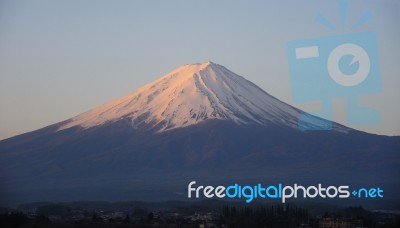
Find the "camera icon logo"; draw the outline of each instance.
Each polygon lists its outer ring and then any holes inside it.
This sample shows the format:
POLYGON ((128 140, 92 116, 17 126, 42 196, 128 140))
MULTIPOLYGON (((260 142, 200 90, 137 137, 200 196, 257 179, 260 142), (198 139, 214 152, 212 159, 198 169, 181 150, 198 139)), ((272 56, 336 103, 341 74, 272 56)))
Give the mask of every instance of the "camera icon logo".
POLYGON ((327 66, 328 68, 328 72, 331 78, 338 84, 345 86, 355 86, 361 83, 365 80, 368 75, 370 71, 370 60, 368 55, 366 51, 361 47, 355 44, 351 43, 347 43, 338 46, 331 52, 328 58, 327 66), (352 56, 352 59, 348 66, 358 63, 359 65, 357 71, 353 73, 348 75, 343 72, 340 67, 340 60, 345 56, 352 56))
POLYGON ((304 130, 328 130, 332 129, 332 100, 338 98, 347 98, 347 122, 355 124, 375 124, 379 122, 380 116, 376 110, 369 108, 359 106, 357 99, 359 96, 381 92, 381 80, 379 67, 375 33, 371 32, 348 34, 320 38, 292 41, 287 44, 287 51, 293 98, 297 102, 303 102, 322 101, 322 110, 318 113, 305 114, 299 117, 298 127, 304 130))

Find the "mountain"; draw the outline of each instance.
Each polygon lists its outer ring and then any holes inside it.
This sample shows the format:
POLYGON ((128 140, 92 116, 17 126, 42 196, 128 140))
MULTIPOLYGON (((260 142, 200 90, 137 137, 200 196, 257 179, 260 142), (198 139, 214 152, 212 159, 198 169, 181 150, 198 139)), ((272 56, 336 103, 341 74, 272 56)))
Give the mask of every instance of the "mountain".
MULTIPOLYGON (((158 80, 143 87, 128 95, 105 104, 71 119, 60 126, 59 130, 78 126, 86 129, 103 124, 125 119, 131 122, 131 126, 136 129, 143 127, 162 132, 172 129, 186 127, 209 120, 221 120, 230 121, 240 125, 245 124, 253 124, 265 126, 275 124, 294 128, 298 128, 298 116, 303 112, 282 102, 268 94, 257 86, 222 66, 211 62, 187 65, 179 67, 158 80)), ((342 130, 347 131, 344 127, 336 126, 342 130)), ((317 124, 310 121, 309 125, 317 124)))
MULTIPOLYGON (((400 161, 399 157, 400 137, 379 136, 362 132, 334 123, 331 131, 303 131, 298 126, 299 115, 307 114, 277 99, 242 77, 215 63, 208 62, 201 64, 193 64, 181 66, 157 80, 127 95, 65 121, 31 132, 0 141, 0 204, 11 205, 18 203, 38 201, 105 200, 138 200, 186 199, 187 184, 193 180, 205 184, 219 185, 236 183, 249 184, 260 182, 265 183, 297 183, 308 184, 325 183, 330 185, 379 186, 385 189, 385 197, 393 204, 398 203, 400 161)), ((329 122, 315 117, 311 122, 302 123, 311 128, 316 128, 329 122)))

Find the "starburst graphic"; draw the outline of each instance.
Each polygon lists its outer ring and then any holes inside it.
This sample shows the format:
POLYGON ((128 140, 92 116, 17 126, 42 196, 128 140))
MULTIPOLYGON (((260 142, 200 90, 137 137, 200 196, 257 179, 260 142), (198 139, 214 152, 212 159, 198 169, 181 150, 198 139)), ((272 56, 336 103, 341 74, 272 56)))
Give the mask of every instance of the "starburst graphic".
MULTIPOLYGON (((341 23, 341 31, 345 31, 345 26, 347 17, 348 5, 348 0, 340 0, 339 3, 339 8, 341 23)), ((368 11, 362 15, 357 21, 357 22, 352 25, 350 29, 350 31, 351 31, 357 28, 366 23, 370 20, 372 19, 373 15, 371 11, 368 11)), ((316 21, 321 24, 336 32, 340 30, 335 26, 326 18, 322 15, 323 14, 318 13, 315 18, 316 21)))

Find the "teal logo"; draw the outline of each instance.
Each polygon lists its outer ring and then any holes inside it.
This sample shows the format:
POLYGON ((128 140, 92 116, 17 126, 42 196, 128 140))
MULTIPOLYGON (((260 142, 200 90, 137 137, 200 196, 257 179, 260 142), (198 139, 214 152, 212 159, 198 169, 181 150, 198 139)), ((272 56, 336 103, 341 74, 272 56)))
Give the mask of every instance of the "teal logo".
MULTIPOLYGON (((377 124, 380 120, 380 113, 373 109, 368 107, 361 107, 358 103, 358 98, 364 95, 378 93, 382 91, 381 79, 378 58, 376 35, 374 32, 360 32, 324 37, 292 41, 287 43, 287 52, 293 99, 299 103, 320 101, 322 105, 320 112, 300 115, 298 123, 300 129, 307 130, 328 130, 332 129, 332 117, 333 113, 332 104, 333 100, 339 98, 346 98, 347 102, 347 122, 354 124, 377 124)), ((344 30, 347 11, 347 1, 341 0, 339 5, 342 24, 342 31, 344 30)), ((367 12, 349 29, 352 31, 365 23, 372 18, 372 12, 367 12)), ((318 14, 315 20, 334 31, 339 30, 325 18, 318 14)))

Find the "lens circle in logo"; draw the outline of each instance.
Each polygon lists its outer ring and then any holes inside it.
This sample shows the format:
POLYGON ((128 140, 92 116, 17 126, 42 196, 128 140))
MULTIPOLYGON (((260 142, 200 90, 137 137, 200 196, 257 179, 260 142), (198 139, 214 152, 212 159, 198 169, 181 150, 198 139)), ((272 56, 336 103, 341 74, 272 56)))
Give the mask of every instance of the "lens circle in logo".
POLYGON ((365 80, 369 73, 370 69, 370 60, 368 55, 365 50, 361 47, 355 44, 351 43, 347 43, 338 46, 331 52, 328 58, 328 62, 327 66, 330 77, 337 83, 343 86, 347 86, 348 87, 357 85, 361 83, 365 80), (349 55, 353 56, 353 58, 349 65, 359 62, 359 66, 357 71, 351 75, 345 74, 340 70, 339 63, 342 57, 347 56, 345 55, 349 55))

